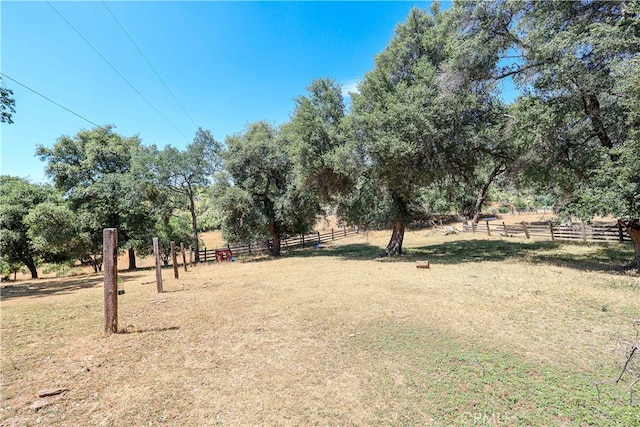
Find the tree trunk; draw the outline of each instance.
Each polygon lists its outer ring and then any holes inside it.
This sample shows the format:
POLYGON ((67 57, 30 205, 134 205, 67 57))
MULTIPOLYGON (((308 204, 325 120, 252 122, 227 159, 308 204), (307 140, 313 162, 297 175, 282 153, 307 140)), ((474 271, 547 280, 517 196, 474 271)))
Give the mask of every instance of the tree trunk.
POLYGON ((34 260, 29 256, 28 258, 24 260, 25 265, 26 265, 30 272, 33 280, 38 278, 38 274, 36 265, 34 260))
POLYGON ((602 146, 609 149, 613 148, 613 144, 608 134, 601 116, 601 108, 597 96, 592 94, 582 95, 583 109, 591 121, 594 130, 602 146))
POLYGON ((190 210, 192 223, 193 241, 193 245, 195 256, 195 263, 198 263, 200 260, 199 247, 199 243, 197 227, 197 219, 196 214, 194 197, 192 192, 189 192, 189 196, 188 194, 190 204, 189 208, 190 210))
POLYGON ((94 255, 95 256, 91 256, 92 266, 94 270, 94 273, 98 273, 102 271, 102 258, 99 258, 94 255))
POLYGON ((492 171, 487 178, 480 190, 479 190, 475 206, 475 210, 474 215, 472 222, 474 224, 478 224, 482 210, 483 203, 486 199, 487 193, 490 186, 497 176, 501 174, 507 170, 503 165, 499 164, 494 167, 492 171))
POLYGON ((391 238, 387 246, 381 256, 391 256, 402 255, 402 247, 405 229, 404 221, 397 219, 393 222, 393 230, 391 238))
POLYGON ((269 228, 273 244, 270 248, 270 255, 276 257, 281 255, 281 241, 280 236, 278 232, 277 227, 274 221, 270 221, 269 228))
POLYGON ((128 250, 129 266, 128 270, 134 270, 137 268, 136 263, 135 251, 133 248, 129 248, 128 250))
POLYGON ((633 268, 640 270, 640 219, 636 219, 629 221, 624 221, 620 220, 620 224, 624 227, 631 238, 634 246, 635 252, 635 257, 633 263, 628 267, 633 268))

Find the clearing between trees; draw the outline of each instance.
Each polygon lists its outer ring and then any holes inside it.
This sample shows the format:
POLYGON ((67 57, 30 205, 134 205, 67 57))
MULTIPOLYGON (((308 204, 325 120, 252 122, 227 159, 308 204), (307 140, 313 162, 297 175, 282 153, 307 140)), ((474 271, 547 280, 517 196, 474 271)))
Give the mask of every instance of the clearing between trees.
POLYGON ((1 425, 283 425, 637 425, 640 421, 640 400, 631 383, 639 377, 637 358, 623 370, 625 352, 637 337, 633 322, 640 320, 640 280, 615 268, 626 263, 633 251, 632 245, 582 245, 471 235, 429 235, 422 230, 406 232, 406 255, 398 258, 374 259, 389 238, 389 232, 367 232, 320 249, 308 249, 287 253, 284 258, 197 265, 174 280, 171 268, 164 270, 164 294, 157 294, 153 269, 119 273, 126 293, 118 299, 120 334, 103 335, 103 277, 96 274, 7 284, 2 290, 2 400, 1 425), (417 260, 430 260, 431 269, 416 269, 417 260))

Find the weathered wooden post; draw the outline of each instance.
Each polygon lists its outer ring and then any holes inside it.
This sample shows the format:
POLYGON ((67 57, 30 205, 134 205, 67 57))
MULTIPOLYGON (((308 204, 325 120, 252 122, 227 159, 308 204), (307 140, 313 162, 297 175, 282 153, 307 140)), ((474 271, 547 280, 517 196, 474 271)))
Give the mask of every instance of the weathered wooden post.
POLYGON ((174 277, 178 280, 179 276, 177 261, 176 245, 175 241, 171 241, 170 244, 172 256, 172 261, 174 273, 174 277))
POLYGON ((153 241, 153 247, 155 259, 156 276, 157 288, 157 293, 163 293, 162 274, 161 267, 161 263, 159 249, 158 238, 154 236, 153 241))
POLYGON ((488 220, 484 221, 486 222, 486 226, 487 230, 489 236, 491 236, 490 228, 489 226, 489 222, 488 220))
POLYGON ((193 266, 193 246, 189 246, 189 254, 190 252, 189 264, 193 266))
POLYGON ((530 237, 528 229, 526 222, 523 221, 522 224, 526 238, 529 239, 530 239, 530 237))
POLYGON ((117 228, 107 228, 103 230, 103 258, 104 280, 104 316, 105 314, 104 329, 104 333, 117 333, 118 329, 117 314, 117 228))
POLYGON ((505 235, 507 237, 509 236, 507 227, 504 221, 502 223, 505 235))
POLYGON ((304 249, 305 245, 305 239, 304 234, 301 234, 302 242, 302 246, 304 249))
POLYGON ((184 244, 182 241, 180 244, 180 248, 183 260, 184 271, 186 272, 187 270, 187 266, 185 249, 184 244))
POLYGON ((552 242, 553 241, 555 241, 554 233, 553 229, 553 225, 551 221, 548 222, 549 226, 549 228, 552 242))
POLYGON ((343 226, 344 235, 345 239, 347 236, 346 225, 343 226))
POLYGON ((315 232, 317 233, 317 244, 320 245, 321 243, 320 233, 319 231, 315 232))
POLYGON ((582 236, 583 242, 587 243, 586 242, 587 238, 586 237, 586 226, 583 220, 582 225, 582 236))
POLYGON ((475 235, 476 231, 477 223, 473 221, 472 222, 472 230, 475 235))
POLYGON ((331 232, 332 241, 333 240, 335 240, 334 234, 334 230, 332 227, 331 232))
POLYGON ((618 226, 619 237, 619 241, 622 242, 624 241, 623 227, 622 226, 621 220, 618 220, 617 226, 618 226))

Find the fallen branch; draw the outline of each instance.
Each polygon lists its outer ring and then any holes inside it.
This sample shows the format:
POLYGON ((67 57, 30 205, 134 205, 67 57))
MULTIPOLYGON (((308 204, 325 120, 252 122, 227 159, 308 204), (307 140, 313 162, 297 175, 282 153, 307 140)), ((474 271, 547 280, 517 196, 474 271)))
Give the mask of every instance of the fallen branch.
MULTIPOLYGON (((621 373, 617 380, 615 381, 616 385, 622 378, 625 372, 635 353, 638 349, 638 347, 634 346, 631 351, 624 365, 621 373)), ((637 378, 634 382, 634 385, 638 380, 637 378)))
POLYGON ((65 392, 69 390, 65 388, 57 388, 59 389, 39 390, 38 392, 38 396, 39 398, 53 396, 64 393, 65 392))

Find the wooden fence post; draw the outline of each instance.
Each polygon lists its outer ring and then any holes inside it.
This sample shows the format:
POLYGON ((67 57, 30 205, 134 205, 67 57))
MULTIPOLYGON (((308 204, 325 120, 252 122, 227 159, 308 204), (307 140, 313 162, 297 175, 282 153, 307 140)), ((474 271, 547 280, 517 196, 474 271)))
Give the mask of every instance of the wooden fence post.
POLYGON ((104 280, 104 313, 105 317, 104 324, 104 333, 117 333, 118 329, 117 312, 117 228, 107 228, 103 230, 103 258, 104 280))
POLYGON ((174 277, 178 280, 179 276, 177 261, 176 245, 175 241, 171 241, 170 244, 172 256, 172 261, 174 273, 174 277))
POLYGON ((486 226, 487 230, 489 236, 491 236, 490 228, 489 225, 489 221, 487 220, 488 221, 484 221, 486 222, 486 226))
POLYGON ((317 233, 317 239, 318 239, 317 241, 319 246, 321 243, 320 233, 319 231, 315 232, 317 233))
POLYGON ((302 246, 304 249, 305 245, 305 241, 304 234, 301 234, 302 240, 302 246))
POLYGON ((551 240, 554 241, 555 241, 555 239, 553 229, 553 225, 551 221, 549 221, 548 224, 549 224, 549 228, 551 236, 551 240))
POLYGON ((583 242, 586 243, 586 226, 583 220, 582 225, 582 232, 583 242))
POLYGON ((508 230, 506 225, 504 221, 502 223, 505 235, 506 237, 510 236, 508 234, 508 230))
POLYGON ((154 236, 153 241, 153 245, 155 260, 156 279, 157 285, 157 293, 163 293, 163 289, 162 276, 160 256, 159 249, 158 238, 154 236))
POLYGON ((477 225, 475 221, 474 223, 472 220, 472 229, 474 234, 476 233, 476 229, 477 225))
POLYGON ((343 226, 344 236, 346 239, 347 235, 346 226, 347 225, 343 226))
POLYGON ((523 221, 522 224, 526 238, 529 239, 530 239, 530 237, 528 229, 526 222, 523 221))
POLYGON ((180 244, 180 249, 182 254, 184 270, 186 273, 187 269, 187 266, 185 250, 184 244, 182 241, 180 244))
POLYGON ((331 236, 332 240, 335 240, 334 234, 334 230, 332 227, 331 232, 331 236))
POLYGON ((193 246, 190 245, 189 248, 189 264, 193 266, 193 246))
POLYGON ((618 225, 619 241, 622 242, 624 241, 624 237, 622 224, 621 223, 619 219, 617 225, 618 225))

